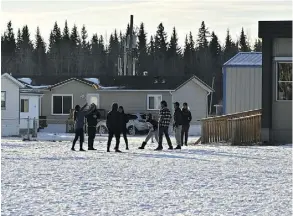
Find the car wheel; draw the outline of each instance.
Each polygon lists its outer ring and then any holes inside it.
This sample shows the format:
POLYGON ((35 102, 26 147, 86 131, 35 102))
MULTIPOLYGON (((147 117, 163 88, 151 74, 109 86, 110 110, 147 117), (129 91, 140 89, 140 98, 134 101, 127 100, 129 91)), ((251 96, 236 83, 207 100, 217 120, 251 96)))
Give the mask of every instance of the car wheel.
POLYGON ((136 134, 136 130, 134 126, 130 126, 129 128, 128 126, 128 134, 132 136, 134 136, 136 134))
POLYGON ((97 130, 99 134, 107 134, 108 132, 107 128, 106 127, 102 125, 103 126, 98 126, 98 130, 97 130))

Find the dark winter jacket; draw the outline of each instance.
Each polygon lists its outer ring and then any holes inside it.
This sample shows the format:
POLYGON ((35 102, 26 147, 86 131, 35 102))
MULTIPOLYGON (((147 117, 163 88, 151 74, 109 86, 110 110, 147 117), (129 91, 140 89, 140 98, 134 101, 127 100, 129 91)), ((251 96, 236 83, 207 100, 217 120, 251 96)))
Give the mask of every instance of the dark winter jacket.
POLYGON ((152 119, 149 119, 145 122, 149 122, 152 126, 155 132, 158 128, 158 122, 156 120, 152 119))
POLYGON ((86 119, 87 117, 87 123, 89 127, 96 126, 98 122, 98 119, 100 119, 100 114, 98 110, 96 109, 94 110, 88 114, 87 113, 86 119))
POLYGON ((182 109, 182 125, 189 125, 192 119, 192 117, 191 112, 187 109, 182 109))
POLYGON ((182 110, 180 108, 176 108, 174 114, 174 126, 176 127, 182 125, 182 110))
POLYGON ((106 125, 109 131, 114 132, 112 133, 117 133, 121 132, 121 116, 119 112, 118 111, 118 106, 116 107, 113 103, 112 108, 112 110, 107 114, 106 125))
POLYGON ((125 131, 127 127, 126 126, 129 121, 128 115, 123 112, 124 113, 119 113, 120 115, 120 126, 122 131, 125 131))
POLYGON ((170 110, 166 107, 162 108, 159 112, 159 127, 169 127, 172 117, 170 110))
POLYGON ((86 103, 79 111, 75 111, 74 114, 75 125, 75 129, 80 129, 84 127, 84 124, 85 116, 87 112, 88 111, 84 110, 87 105, 86 103))

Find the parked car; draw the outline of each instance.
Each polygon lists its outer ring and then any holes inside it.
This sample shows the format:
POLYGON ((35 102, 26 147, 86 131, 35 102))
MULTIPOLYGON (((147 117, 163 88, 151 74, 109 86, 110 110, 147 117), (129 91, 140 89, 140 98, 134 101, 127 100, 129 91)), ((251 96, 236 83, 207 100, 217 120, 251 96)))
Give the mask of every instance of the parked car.
MULTIPOLYGON (((146 114, 140 113, 136 113, 138 114, 127 114, 128 116, 129 121, 126 126, 129 135, 134 135, 138 133, 147 133, 149 130, 149 125, 146 121, 146 114)), ((103 121, 98 122, 97 127, 97 133, 102 134, 107 134, 108 132, 108 130, 106 124, 106 120, 101 120, 103 121)))

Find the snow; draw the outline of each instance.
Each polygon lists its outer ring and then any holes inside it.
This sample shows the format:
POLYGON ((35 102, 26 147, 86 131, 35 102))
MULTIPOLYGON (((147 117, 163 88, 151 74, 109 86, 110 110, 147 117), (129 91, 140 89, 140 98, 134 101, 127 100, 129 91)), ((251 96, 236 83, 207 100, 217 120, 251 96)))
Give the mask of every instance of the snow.
POLYGON ((30 88, 37 89, 45 89, 50 87, 50 85, 42 85, 38 86, 28 85, 30 88))
POLYGON ((84 78, 84 80, 86 80, 95 84, 98 85, 100 84, 100 80, 97 78, 84 78))
MULTIPOLYGON (((177 215, 191 216, 198 215, 204 216, 223 215, 227 216, 242 215, 250 216, 277 215, 288 216, 292 215, 292 144, 284 146, 267 146, 235 147, 219 145, 200 145, 183 147, 181 151, 172 151, 166 150, 167 145, 164 140, 164 149, 161 153, 153 151, 157 144, 149 143, 144 151, 137 149, 145 137, 129 137, 130 150, 125 153, 106 152, 106 136, 96 136, 95 146, 98 151, 75 152, 69 151, 73 134, 64 134, 68 141, 58 142, 49 142, 45 140, 50 138, 48 133, 40 133, 39 138, 43 136, 43 141, 24 142, 14 138, 1 140, 2 156, 2 215, 110 215, 144 216, 177 215)), ((122 139, 121 144, 121 151, 126 147, 122 139)), ((194 141, 197 137, 191 137, 190 142, 194 141)))
POLYGON ((23 82, 29 85, 32 83, 32 79, 30 78, 18 78, 18 80, 23 82))

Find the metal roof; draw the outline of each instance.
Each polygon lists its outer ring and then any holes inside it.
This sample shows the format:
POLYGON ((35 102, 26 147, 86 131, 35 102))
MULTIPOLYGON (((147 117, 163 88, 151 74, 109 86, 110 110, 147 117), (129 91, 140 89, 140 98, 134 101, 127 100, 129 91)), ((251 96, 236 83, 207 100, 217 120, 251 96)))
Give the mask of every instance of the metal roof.
POLYGON ((260 52, 240 52, 238 53, 225 63, 224 64, 223 66, 262 66, 262 53, 260 52))

